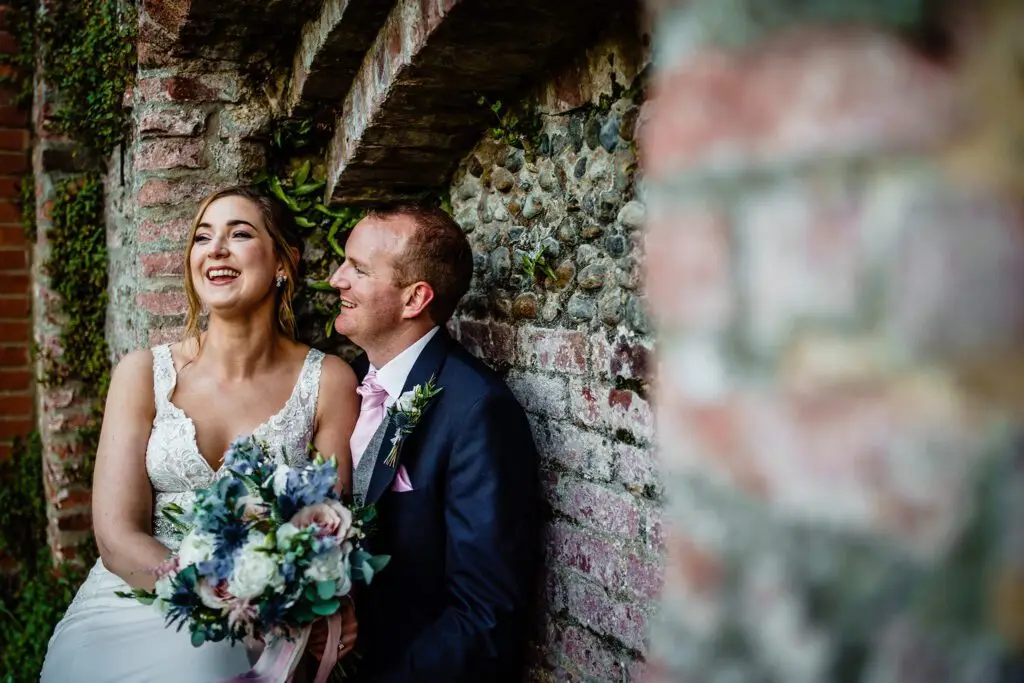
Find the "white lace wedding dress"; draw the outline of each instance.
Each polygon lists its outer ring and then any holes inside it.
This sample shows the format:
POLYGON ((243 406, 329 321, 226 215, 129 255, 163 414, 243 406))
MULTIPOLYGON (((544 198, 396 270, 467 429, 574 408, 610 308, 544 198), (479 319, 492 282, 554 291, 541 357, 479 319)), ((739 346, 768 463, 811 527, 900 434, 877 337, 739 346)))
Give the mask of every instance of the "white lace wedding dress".
MULTIPOLYGON (((97 561, 52 635, 41 676, 42 683, 212 683, 244 672, 251 666, 244 647, 223 642, 193 647, 186 628, 179 632, 165 627, 162 615, 154 607, 116 596, 114 591, 129 590, 128 585, 97 561)), ((193 421, 170 400, 177 380, 168 345, 153 348, 156 414, 146 453, 146 467, 154 492, 154 536, 171 549, 176 549, 180 539, 159 512, 162 506, 173 502, 187 509, 194 499, 196 490, 208 487, 218 476, 198 450, 193 421)), ((312 438, 323 352, 310 349, 289 399, 280 411, 253 432, 255 436, 267 442, 279 459, 283 450, 290 465, 301 464, 308 459, 307 447, 312 438)))

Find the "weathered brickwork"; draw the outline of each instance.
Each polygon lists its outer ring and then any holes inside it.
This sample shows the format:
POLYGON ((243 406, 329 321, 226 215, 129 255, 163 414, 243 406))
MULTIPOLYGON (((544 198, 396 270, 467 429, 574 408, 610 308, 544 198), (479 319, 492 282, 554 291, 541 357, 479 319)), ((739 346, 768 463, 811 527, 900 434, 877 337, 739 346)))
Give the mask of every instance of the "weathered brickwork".
POLYGON ((1024 340, 1024 310, 1016 293, 1024 282, 1024 232, 1018 208, 986 194, 957 188, 933 163, 959 122, 955 66, 937 61, 901 29, 925 18, 906 3, 736 3, 651 1, 658 69, 639 122, 648 204, 645 271, 657 340, 658 383, 655 398, 667 504, 664 622, 651 632, 659 681, 905 682, 1017 680, 1011 669, 1021 650, 1021 579, 1024 563, 1020 537, 1019 391, 1015 387, 1024 340), (858 28, 836 26, 835 19, 867 20, 858 28))
MULTIPOLYGON (((542 477, 549 513, 546 533, 547 571, 531 681, 638 681, 647 641, 646 629, 661 582, 659 537, 661 488, 652 453, 653 417, 649 394, 652 345, 639 278, 644 205, 636 193, 637 159, 632 140, 642 95, 619 93, 642 80, 634 70, 616 86, 601 70, 576 75, 577 83, 562 74, 539 86, 529 103, 543 125, 520 149, 486 136, 462 162, 450 188, 453 211, 474 246, 474 284, 453 325, 463 344, 500 371, 529 414, 543 462, 542 477), (553 96, 557 83, 576 94, 570 103, 553 96), (531 271, 525 262, 543 253, 543 261, 531 271)), ((592 62, 601 62, 624 48, 613 41, 591 49, 592 62)))

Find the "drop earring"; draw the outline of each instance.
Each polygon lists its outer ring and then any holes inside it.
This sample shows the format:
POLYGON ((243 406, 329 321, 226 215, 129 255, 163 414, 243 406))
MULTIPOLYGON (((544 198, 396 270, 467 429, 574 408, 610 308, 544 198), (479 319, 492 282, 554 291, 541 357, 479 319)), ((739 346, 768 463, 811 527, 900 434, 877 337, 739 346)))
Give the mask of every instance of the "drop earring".
POLYGON ((276 279, 276 284, 277 288, 281 288, 286 280, 286 276, 278 275, 276 279))

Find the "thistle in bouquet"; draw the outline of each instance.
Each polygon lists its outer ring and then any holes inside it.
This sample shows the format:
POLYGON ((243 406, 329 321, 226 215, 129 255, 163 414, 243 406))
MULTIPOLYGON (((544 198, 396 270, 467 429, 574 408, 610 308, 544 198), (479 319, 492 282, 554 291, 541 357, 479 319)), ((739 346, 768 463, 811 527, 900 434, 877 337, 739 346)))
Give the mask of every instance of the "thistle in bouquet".
POLYGON ((343 505, 336 491, 337 469, 333 458, 326 460, 318 453, 308 465, 296 467, 275 463, 265 444, 248 437, 234 441, 224 456, 225 474, 208 488, 198 492, 190 510, 168 505, 161 513, 184 534, 179 549, 159 571, 154 592, 137 589, 121 595, 157 605, 164 612, 167 626, 188 627, 193 645, 227 639, 233 642, 249 639, 305 640, 311 621, 337 613, 354 580, 368 583, 387 563, 389 557, 369 555, 360 545, 374 514, 372 506, 353 510, 343 505))

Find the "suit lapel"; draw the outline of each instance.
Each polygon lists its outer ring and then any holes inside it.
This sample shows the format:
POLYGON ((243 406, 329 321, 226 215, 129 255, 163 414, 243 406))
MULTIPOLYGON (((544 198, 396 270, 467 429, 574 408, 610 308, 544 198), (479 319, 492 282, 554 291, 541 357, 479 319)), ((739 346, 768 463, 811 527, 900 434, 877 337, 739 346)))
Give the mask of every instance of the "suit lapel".
MULTIPOLYGON (((446 358, 450 341, 450 337, 442 326, 424 348, 409 374, 402 390, 403 393, 412 389, 416 384, 424 384, 433 376, 438 376, 446 358)), ((375 503, 391 484, 397 472, 397 466, 401 464, 401 455, 394 468, 384 463, 390 451, 397 427, 387 416, 388 426, 378 451, 373 473, 366 494, 366 504, 375 503)))

